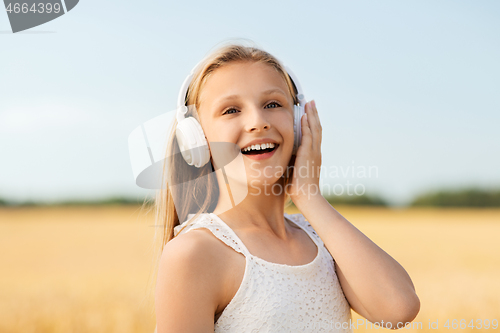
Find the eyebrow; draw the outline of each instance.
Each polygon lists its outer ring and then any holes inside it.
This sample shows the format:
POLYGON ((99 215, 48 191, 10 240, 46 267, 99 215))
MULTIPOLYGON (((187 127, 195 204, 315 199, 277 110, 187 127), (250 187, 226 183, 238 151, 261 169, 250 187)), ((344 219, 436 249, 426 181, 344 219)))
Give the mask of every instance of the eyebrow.
MULTIPOLYGON (((282 90, 277 88, 275 88, 267 90, 261 93, 264 95, 269 95, 274 93, 278 93, 286 97, 286 95, 282 90)), ((229 95, 218 100, 217 103, 218 104, 225 102, 225 101, 237 99, 241 96, 238 95, 229 95)))

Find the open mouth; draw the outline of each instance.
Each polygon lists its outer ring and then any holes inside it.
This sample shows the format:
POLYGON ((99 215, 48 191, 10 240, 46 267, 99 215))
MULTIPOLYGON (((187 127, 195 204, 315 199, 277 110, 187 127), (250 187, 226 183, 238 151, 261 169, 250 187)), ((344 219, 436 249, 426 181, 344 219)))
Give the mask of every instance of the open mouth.
POLYGON ((259 155, 272 152, 278 148, 279 146, 280 145, 276 144, 275 145, 273 148, 269 148, 257 150, 252 150, 254 149, 247 151, 243 151, 242 149, 242 154, 249 155, 259 155))

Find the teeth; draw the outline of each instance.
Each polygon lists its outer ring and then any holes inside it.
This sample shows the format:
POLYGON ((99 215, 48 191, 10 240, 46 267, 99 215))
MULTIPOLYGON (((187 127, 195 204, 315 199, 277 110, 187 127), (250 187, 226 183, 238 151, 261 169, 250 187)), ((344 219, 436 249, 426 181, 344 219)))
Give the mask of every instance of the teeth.
POLYGON ((263 150, 268 148, 272 148, 276 146, 275 145, 274 143, 266 143, 262 144, 252 145, 241 150, 245 152, 247 151, 254 150, 263 150))

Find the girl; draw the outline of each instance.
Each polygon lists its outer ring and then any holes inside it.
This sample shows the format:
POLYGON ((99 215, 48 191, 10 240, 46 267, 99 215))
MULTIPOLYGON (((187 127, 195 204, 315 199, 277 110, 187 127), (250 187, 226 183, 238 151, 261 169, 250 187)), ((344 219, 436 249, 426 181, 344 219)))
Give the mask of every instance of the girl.
MULTIPOLYGON (((417 316, 420 304, 410 277, 400 265, 337 212, 319 193, 322 129, 314 100, 305 105, 305 115, 301 118, 302 142, 294 153, 294 105, 299 104, 297 88, 280 62, 267 52, 254 47, 232 44, 220 48, 203 60, 193 72, 185 102, 191 109, 185 108, 201 125, 199 129, 210 147, 210 162, 203 165, 188 165, 189 159, 182 154, 183 141, 179 142, 179 131, 170 135, 165 180, 168 185, 157 197, 157 217, 162 223, 162 253, 159 262, 155 300, 158 333, 176 332, 352 332, 351 308, 368 320, 389 328, 399 328, 417 316), (222 164, 215 160, 216 152, 224 151, 218 143, 226 143, 236 147, 242 168, 231 166, 233 157, 222 164), (291 199, 302 214, 289 215, 284 213, 284 208, 291 199)), ((191 153, 202 156, 203 150, 191 153)))

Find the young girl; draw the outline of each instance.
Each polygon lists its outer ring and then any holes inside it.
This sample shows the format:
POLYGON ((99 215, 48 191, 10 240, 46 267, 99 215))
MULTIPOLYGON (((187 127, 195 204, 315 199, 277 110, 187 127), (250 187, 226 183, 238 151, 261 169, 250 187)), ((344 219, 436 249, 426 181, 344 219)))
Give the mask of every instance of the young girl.
POLYGON ((356 323, 351 322, 351 308, 371 322, 393 329, 400 328, 417 316, 420 304, 410 277, 400 265, 337 212, 319 193, 319 168, 321 164, 322 129, 314 100, 305 105, 305 114, 301 119, 302 142, 295 153, 294 106, 300 102, 297 87, 281 63, 269 53, 254 47, 232 44, 220 48, 204 59, 194 70, 184 102, 189 108, 184 108, 201 126, 196 129, 208 143, 210 162, 196 164, 189 158, 202 158, 205 151, 193 149, 191 157, 184 156, 179 129, 170 136, 165 177, 167 186, 157 198, 157 217, 163 226, 162 251, 158 269, 155 303, 158 332, 238 332, 352 332, 356 323), (241 168, 232 166, 238 159, 234 154, 222 164, 213 158, 221 152, 220 143, 226 143, 237 148, 241 168), (284 209, 291 199, 302 214, 286 215, 284 209))

